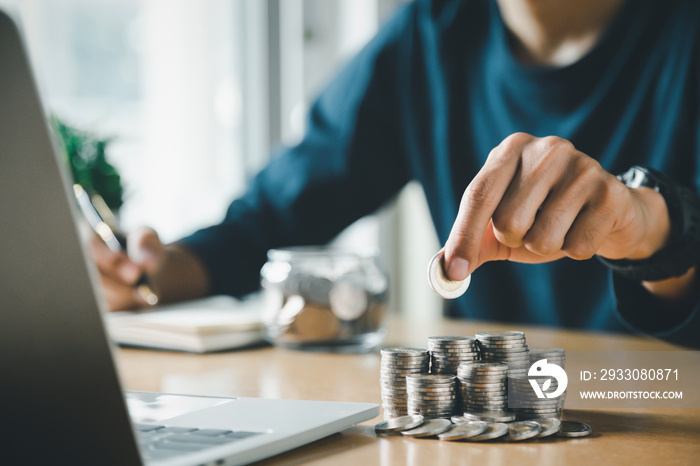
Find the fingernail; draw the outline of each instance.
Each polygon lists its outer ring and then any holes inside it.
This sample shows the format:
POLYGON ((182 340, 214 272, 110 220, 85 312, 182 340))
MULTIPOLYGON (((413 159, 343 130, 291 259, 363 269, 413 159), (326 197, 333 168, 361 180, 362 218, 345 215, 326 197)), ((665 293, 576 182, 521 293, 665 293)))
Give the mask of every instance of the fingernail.
POLYGON ((450 279, 454 281, 460 281, 466 279, 468 275, 469 266, 469 262, 467 260, 460 258, 453 258, 449 265, 447 272, 450 279))
POLYGON ((139 246, 128 248, 128 256, 134 263, 139 264, 143 264, 154 259, 156 253, 148 245, 139 246))
POLYGON ((119 274, 125 281, 129 282, 134 282, 140 277, 141 273, 141 269, 131 262, 123 261, 119 267, 119 274))

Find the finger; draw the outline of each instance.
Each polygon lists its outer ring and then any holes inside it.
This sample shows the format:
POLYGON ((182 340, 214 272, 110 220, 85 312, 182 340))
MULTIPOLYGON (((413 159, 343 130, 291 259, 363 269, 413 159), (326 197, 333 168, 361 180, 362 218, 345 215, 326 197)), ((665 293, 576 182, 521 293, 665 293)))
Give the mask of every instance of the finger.
POLYGON ((477 263, 475 269, 479 266, 486 262, 502 260, 509 260, 511 256, 513 249, 502 243, 497 237, 493 221, 491 219, 484 233, 477 263))
POLYGON ((142 266, 146 273, 151 273, 155 271, 162 262, 164 254, 164 248, 156 231, 148 227, 141 227, 128 234, 127 241, 127 250, 129 258, 134 262, 142 266))
POLYGON ((104 296, 107 302, 110 311, 114 311, 130 309, 136 309, 146 307, 146 303, 141 296, 133 286, 126 284, 107 276, 101 276, 103 288, 104 296))
POLYGON ((136 282, 142 273, 141 268, 130 260, 124 253, 111 251, 107 246, 97 235, 93 233, 89 240, 90 251, 100 273, 113 279, 118 280, 126 284, 132 284, 136 282))
POLYGON ((588 175, 590 192, 589 199, 580 211, 566 235, 562 250, 567 256, 577 260, 586 260, 595 255, 616 227, 621 216, 628 210, 623 194, 629 194, 629 190, 612 175, 603 170, 599 163, 591 159, 584 159, 587 169, 580 171, 588 175))
POLYGON ((523 244, 526 249, 541 256, 548 256, 560 252, 563 247, 566 236, 583 207, 590 199, 592 186, 596 186, 590 176, 571 177, 567 177, 551 192, 543 204, 532 226, 523 239, 523 244))
POLYGON ((538 263, 548 262, 560 259, 566 256, 560 251, 548 255, 542 255, 531 252, 524 246, 516 248, 511 248, 503 245, 496 237, 492 223, 485 231, 479 258, 479 266, 486 262, 507 260, 512 262, 529 263, 533 264, 538 263))
POLYGON ((445 259, 446 271, 449 277, 454 280, 462 280, 479 265, 479 252, 486 229, 497 207, 510 184, 519 166, 522 146, 533 137, 528 135, 518 133, 507 138, 490 153, 485 164, 466 189, 460 205, 458 214, 445 247, 445 259))
POLYGON ((550 262, 558 260, 566 256, 563 251, 560 250, 554 253, 545 255, 537 254, 529 250, 524 246, 519 248, 511 249, 508 259, 509 261, 514 262, 533 264, 550 262))
POLYGON ((517 248, 523 245, 525 237, 539 217, 539 212, 546 200, 551 194, 552 190, 565 181, 571 171, 570 162, 572 154, 577 152, 571 143, 562 138, 551 137, 541 138, 523 148, 521 164, 514 178, 493 215, 493 220, 496 236, 500 242, 511 248, 517 248))
POLYGON ((575 220, 566 236, 562 249, 566 256, 576 260, 586 260, 592 258, 596 253, 612 230, 615 224, 615 216, 612 210, 600 206, 588 204, 581 211, 575 220))

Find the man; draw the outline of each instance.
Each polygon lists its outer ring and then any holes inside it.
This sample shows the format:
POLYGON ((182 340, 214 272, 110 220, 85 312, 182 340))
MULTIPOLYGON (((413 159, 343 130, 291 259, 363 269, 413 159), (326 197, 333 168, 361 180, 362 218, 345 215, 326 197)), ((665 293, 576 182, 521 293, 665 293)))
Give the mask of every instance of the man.
POLYGON ((439 237, 445 244, 445 270, 452 279, 459 280, 478 269, 479 286, 473 286, 450 310, 455 316, 605 330, 632 329, 697 347, 699 289, 696 268, 700 247, 697 190, 700 180, 700 3, 690 0, 657 1, 651 0, 434 0, 407 5, 319 96, 310 113, 307 135, 299 145, 282 152, 256 177, 246 195, 231 204, 224 222, 164 247, 151 229, 132 235, 132 259, 112 254, 96 242, 93 248, 112 308, 137 307, 144 304, 132 286, 144 269, 164 300, 177 300, 215 293, 242 295, 259 287, 258 271, 269 248, 295 244, 324 244, 354 220, 375 210, 414 178, 422 183, 439 237), (637 164, 659 170, 630 172, 628 186, 614 176, 637 164))

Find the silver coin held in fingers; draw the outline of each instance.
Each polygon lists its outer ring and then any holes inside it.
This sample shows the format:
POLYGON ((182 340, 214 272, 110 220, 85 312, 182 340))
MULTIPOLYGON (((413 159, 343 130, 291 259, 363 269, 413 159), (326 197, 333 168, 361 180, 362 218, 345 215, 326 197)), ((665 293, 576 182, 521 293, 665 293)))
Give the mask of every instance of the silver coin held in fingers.
POLYGON ((469 286, 471 281, 471 275, 467 276, 465 280, 455 281, 448 278, 444 270, 444 251, 440 251, 436 255, 432 257, 428 267, 428 280, 431 287, 438 295, 445 299, 456 299, 465 293, 469 286))

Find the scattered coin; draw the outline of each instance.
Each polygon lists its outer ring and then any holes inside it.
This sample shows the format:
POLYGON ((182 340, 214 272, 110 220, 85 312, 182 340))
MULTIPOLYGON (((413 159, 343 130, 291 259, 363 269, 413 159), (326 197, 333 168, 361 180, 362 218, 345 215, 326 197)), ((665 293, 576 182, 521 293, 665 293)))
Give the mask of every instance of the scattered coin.
POLYGON ((549 436, 554 434, 558 432, 561 428, 561 420, 554 418, 549 418, 547 419, 540 419, 536 421, 541 427, 540 433, 536 435, 535 439, 536 438, 541 438, 549 436))
POLYGON ((551 413, 535 414, 520 414, 516 413, 516 421, 532 420, 537 421, 544 419, 549 419, 554 418, 559 419, 561 416, 561 411, 551 413))
POLYGON ((483 411, 479 412, 472 411, 468 412, 465 412, 463 416, 455 416, 451 419, 456 423, 455 419, 463 419, 468 421, 473 420, 479 420, 492 423, 499 422, 510 422, 515 420, 516 416, 514 413, 506 411, 483 411))
POLYGON ((464 294, 470 285, 471 275, 467 276, 467 278, 461 281, 454 281, 448 278, 444 270, 444 251, 439 251, 431 260, 428 267, 428 280, 431 287, 438 295, 445 299, 454 299, 459 297, 464 294))
POLYGON ((448 431, 438 435, 438 439, 452 441, 461 440, 481 434, 486 431, 488 424, 482 421, 467 421, 465 422, 453 425, 448 431))
POLYGON ((419 438, 437 436, 440 440, 451 441, 465 440, 482 441, 494 439, 508 435, 507 439, 511 441, 521 441, 536 438, 543 438, 557 433, 561 427, 566 425, 567 431, 560 431, 559 436, 566 437, 580 437, 588 435, 592 430, 589 425, 574 421, 561 421, 553 418, 534 421, 513 422, 508 424, 504 422, 493 422, 470 420, 461 416, 452 416, 452 422, 445 419, 438 419, 426 420, 421 416, 413 415, 396 418, 375 424, 375 433, 380 434, 390 434, 399 433, 404 436, 419 438))
POLYGON ((419 415, 413 415, 411 416, 404 416, 387 420, 376 424, 374 428, 375 432, 384 434, 389 433, 395 433, 404 430, 412 429, 419 426, 424 423, 424 418, 419 415))
POLYGON ((495 439, 504 436, 508 431, 508 425, 504 423, 489 423, 486 430, 482 433, 478 435, 468 438, 468 440, 473 441, 483 441, 495 439))
POLYGON ((562 437, 574 438, 583 437, 587 436, 591 434, 592 430, 591 426, 587 424, 575 421, 561 420, 561 427, 556 435, 562 437))
POLYGON ((418 438, 434 436, 438 435, 448 430, 452 425, 450 421, 446 419, 432 419, 427 421, 426 421, 421 425, 413 429, 401 431, 401 435, 418 438))
POLYGON ((519 421, 508 424, 508 429, 509 439, 515 441, 519 441, 524 440, 535 437, 537 435, 541 432, 541 426, 539 423, 532 421, 519 421))

